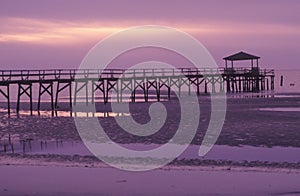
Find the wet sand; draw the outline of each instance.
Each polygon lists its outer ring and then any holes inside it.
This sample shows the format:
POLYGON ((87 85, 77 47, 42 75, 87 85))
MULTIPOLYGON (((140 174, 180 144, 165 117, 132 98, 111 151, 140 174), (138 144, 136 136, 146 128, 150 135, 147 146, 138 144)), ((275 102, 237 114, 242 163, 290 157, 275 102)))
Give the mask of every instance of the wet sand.
MULTIPOLYGON (((300 103, 300 97, 286 97, 284 98, 234 98, 228 99, 226 119, 220 136, 217 142, 218 145, 224 145, 237 146, 241 145, 270 147, 275 146, 283 146, 300 147, 300 134, 299 130, 300 124, 300 111, 278 111, 278 108, 292 108, 299 107, 300 103), (264 110, 261 108, 276 108, 276 111, 264 110)), ((21 115, 20 117, 12 116, 9 120, 5 113, 1 111, 0 116, 1 129, 0 134, 1 140, 7 140, 9 134, 17 139, 39 139, 50 140, 54 139, 59 140, 80 140, 75 126, 74 119, 69 117, 54 117, 21 115)), ((113 141, 120 143, 154 143, 159 144, 166 143, 174 134, 177 128, 180 117, 178 105, 177 101, 170 101, 168 102, 163 102, 168 111, 168 116, 166 122, 160 131, 148 137, 139 137, 126 132, 117 124, 113 117, 99 118, 99 121, 113 141)), ((199 125, 197 133, 193 140, 192 144, 200 145, 202 141, 210 119, 210 103, 209 99, 203 99, 200 104, 201 113, 199 121, 199 125)), ((150 103, 133 103, 130 108, 132 117, 139 123, 145 123, 149 121, 148 111, 150 103)), ((104 105, 99 103, 97 106, 98 111, 105 112, 111 111, 110 104, 104 105)), ((70 112, 60 112, 63 116, 70 112)), ((186 125, 187 130, 190 125, 186 125)), ((122 118, 130 118, 125 116, 122 118)), ((67 102, 64 106, 67 107, 67 102)))

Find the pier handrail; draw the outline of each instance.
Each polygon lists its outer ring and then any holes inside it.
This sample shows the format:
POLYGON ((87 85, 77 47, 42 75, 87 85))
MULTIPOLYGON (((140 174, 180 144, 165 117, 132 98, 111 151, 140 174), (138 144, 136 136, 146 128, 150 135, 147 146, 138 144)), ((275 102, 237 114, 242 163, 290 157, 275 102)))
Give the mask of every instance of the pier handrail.
MULTIPOLYGON (((76 78, 93 78, 97 79, 104 78, 119 78, 142 77, 146 77, 183 76, 181 75, 189 76, 193 76, 209 74, 241 74, 252 73, 255 71, 250 68, 239 67, 231 68, 180 68, 176 69, 170 68, 162 68, 140 69, 54 69, 32 70, 0 70, 0 81, 24 81, 33 80, 37 81, 42 80, 51 80, 68 79, 73 80, 76 78)), ((268 74, 273 75, 275 71, 272 69, 256 69, 260 75, 264 75, 268 74)))

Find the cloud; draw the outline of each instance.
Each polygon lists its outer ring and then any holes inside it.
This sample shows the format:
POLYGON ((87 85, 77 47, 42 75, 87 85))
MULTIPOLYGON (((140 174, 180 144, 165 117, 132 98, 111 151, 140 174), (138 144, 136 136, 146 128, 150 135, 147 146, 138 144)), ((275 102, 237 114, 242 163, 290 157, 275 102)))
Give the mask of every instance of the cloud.
POLYGON ((76 43, 84 41, 88 39, 106 35, 111 33, 122 29, 122 27, 116 27, 105 25, 89 23, 90 24, 82 23, 77 23, 65 21, 61 21, 43 20, 27 18, 0 18, 0 23, 4 24, 2 27, 0 37, 0 42, 24 42, 44 44, 53 44, 57 45, 69 43, 76 43))
MULTIPOLYGON (((47 44, 56 45, 75 44, 92 41, 98 41, 104 37, 132 26, 153 24, 153 21, 148 21, 146 20, 138 22, 120 20, 116 21, 104 20, 100 22, 96 21, 91 21, 87 22, 83 21, 73 21, 42 19, 6 17, 8 18, 1 18, 0 23, 2 24, 0 38, 0 42, 23 42, 33 44, 47 44)), ((298 26, 274 24, 248 23, 231 22, 223 21, 211 21, 199 23, 179 23, 170 23, 167 21, 161 20, 154 23, 156 25, 162 25, 171 26, 196 36, 194 37, 201 36, 208 39, 212 39, 217 36, 219 37, 234 36, 238 37, 247 36, 272 36, 276 35, 287 36, 299 36, 300 32, 300 28, 298 26)))

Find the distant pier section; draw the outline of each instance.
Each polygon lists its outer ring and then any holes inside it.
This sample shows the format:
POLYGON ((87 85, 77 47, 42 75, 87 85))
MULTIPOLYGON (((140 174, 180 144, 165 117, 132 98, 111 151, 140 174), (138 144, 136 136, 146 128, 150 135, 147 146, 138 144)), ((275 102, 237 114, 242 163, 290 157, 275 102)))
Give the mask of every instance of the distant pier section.
POLYGON ((266 90, 274 90, 274 70, 270 69, 260 69, 259 64, 259 57, 242 52, 224 58, 225 62, 225 67, 216 69, 206 68, 154 69, 107 69, 103 70, 89 69, 78 69, 34 70, 0 70, 0 92, 7 103, 7 111, 10 116, 11 111, 10 94, 11 87, 17 89, 17 98, 16 113, 20 111, 21 97, 25 96, 29 99, 31 115, 33 110, 33 101, 32 88, 38 88, 37 106, 37 110, 40 111, 41 100, 44 95, 49 95, 51 100, 51 108, 53 113, 58 107, 59 101, 59 97, 62 91, 67 91, 69 98, 70 108, 76 104, 79 92, 84 90, 86 93, 85 100, 86 104, 93 103, 97 100, 95 94, 100 94, 101 100, 105 103, 109 102, 111 92, 115 91, 116 95, 116 99, 119 103, 123 101, 123 94, 126 90, 131 92, 130 100, 135 103, 136 97, 136 91, 142 92, 144 101, 147 102, 151 92, 159 102, 164 91, 169 99, 171 95, 171 89, 177 89, 180 96, 184 87, 188 89, 186 93, 190 94, 191 88, 194 88, 198 95, 202 94, 225 92, 229 93, 250 92, 260 92, 266 90), (243 61, 248 59, 252 64, 248 67, 234 67, 235 61, 243 61))

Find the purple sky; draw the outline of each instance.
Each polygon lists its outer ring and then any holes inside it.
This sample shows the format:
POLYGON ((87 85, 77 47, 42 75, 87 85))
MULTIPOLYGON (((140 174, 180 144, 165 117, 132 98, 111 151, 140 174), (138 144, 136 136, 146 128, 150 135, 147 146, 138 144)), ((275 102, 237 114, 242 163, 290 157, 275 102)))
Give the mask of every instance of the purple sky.
POLYGON ((140 25, 164 25, 177 28, 191 34, 206 46, 220 66, 223 66, 223 57, 242 50, 262 57, 262 67, 281 69, 297 69, 300 46, 300 2, 296 0, 282 1, 271 0, 267 1, 256 0, 248 1, 163 1, 159 0, 145 1, 65 1, 23 1, 0 1, 0 69, 59 68, 74 68, 78 67, 82 59, 91 47, 106 36, 128 27, 140 25))

